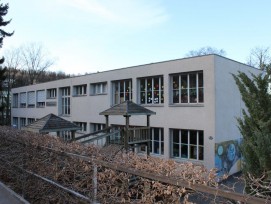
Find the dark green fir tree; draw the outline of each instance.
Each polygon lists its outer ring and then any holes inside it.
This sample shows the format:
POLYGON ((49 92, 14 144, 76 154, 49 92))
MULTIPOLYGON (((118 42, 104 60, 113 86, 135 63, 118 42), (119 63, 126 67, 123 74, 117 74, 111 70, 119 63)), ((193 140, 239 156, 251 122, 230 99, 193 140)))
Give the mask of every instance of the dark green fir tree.
MULTIPOLYGON (((5 120, 6 118, 5 113, 6 115, 7 101, 10 101, 6 98, 9 97, 6 93, 7 93, 7 84, 5 83, 6 81, 6 76, 5 71, 6 73, 6 68, 2 67, 2 65, 4 62, 4 58, 3 56, 0 60, 0 93, 1 97, 0 106, 1 120, 1 124, 6 124, 5 120)), ((8 12, 9 6, 8 4, 2 4, 1 2, 0 7, 0 48, 2 48, 3 44, 3 40, 5 37, 9 37, 13 35, 14 32, 10 33, 7 32, 2 29, 4 27, 9 24, 11 20, 7 21, 4 20, 4 15, 5 17, 8 12)))
MULTIPOLYGON (((251 191, 251 186, 259 189, 259 187, 251 185, 252 181, 249 175, 258 178, 262 177, 265 182, 271 182, 271 104, 270 81, 270 72, 271 68, 270 65, 266 67, 266 72, 258 75, 251 74, 251 76, 246 75, 245 73, 240 72, 236 75, 233 76, 241 94, 243 100, 245 104, 246 108, 242 110, 242 117, 237 119, 238 121, 240 131, 243 137, 243 141, 241 147, 242 155, 244 160, 243 171, 247 184, 251 184, 248 190, 251 191)), ((264 189, 258 190, 262 192, 267 191, 264 189)), ((270 192, 266 195, 269 196, 270 192)))

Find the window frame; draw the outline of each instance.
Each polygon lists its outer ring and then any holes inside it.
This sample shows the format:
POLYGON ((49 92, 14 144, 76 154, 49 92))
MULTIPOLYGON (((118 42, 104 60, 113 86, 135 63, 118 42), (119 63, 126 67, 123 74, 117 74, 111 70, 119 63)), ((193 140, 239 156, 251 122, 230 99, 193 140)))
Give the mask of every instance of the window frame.
POLYGON ((133 97, 133 86, 132 79, 122 79, 124 80, 120 80, 112 81, 112 105, 116 105, 121 103, 125 101, 132 101, 133 97), (129 100, 126 100, 127 99, 129 100))
POLYGON ((73 96, 86 96, 87 94, 87 84, 83 84, 81 85, 77 85, 73 86, 73 94, 74 92, 73 96))
POLYGON ((50 88, 52 89, 47 89, 47 95, 46 93, 47 99, 55 99, 57 96, 57 88, 50 88))
POLYGON ((70 116, 71 114, 71 96, 70 98, 71 93, 71 89, 68 85, 68 87, 64 87, 60 88, 61 92, 61 115, 66 116, 70 116))
POLYGON ((165 145, 164 128, 159 128, 153 127, 151 128, 150 129, 150 153, 157 155, 159 155, 163 156, 165 152, 164 143, 165 145), (159 140, 155 139, 155 130, 158 130, 159 131, 158 139, 159 140), (159 147, 158 148, 158 152, 155 151, 155 143, 158 143, 159 147))
POLYGON ((99 95, 103 95, 107 94, 107 90, 108 90, 107 86, 107 82, 100 82, 96 83, 91 83, 90 86, 90 95, 92 96, 99 95))
POLYGON ((170 86, 169 84, 170 90, 170 104, 173 105, 203 105, 204 103, 204 74, 203 70, 198 70, 200 71, 185 72, 173 74, 170 74, 170 86), (192 79, 190 78, 194 75, 196 75, 195 87, 191 87, 192 79), (195 100, 197 101, 193 102, 190 100, 193 99, 192 91, 196 92, 194 96, 195 100), (184 78, 186 78, 186 81, 184 81, 184 78), (175 85, 178 88, 174 88, 175 85), (186 94, 182 95, 182 94, 186 92, 186 94), (202 84, 202 86, 199 85, 202 84))
MULTIPOLYGON (((179 129, 170 129, 170 135, 171 157, 175 159, 182 159, 198 161, 204 161, 204 131, 202 130, 197 130, 179 129), (192 136, 191 131, 196 132, 196 144, 192 143, 192 136), (174 142, 174 131, 178 131, 178 142, 174 142), (185 156, 182 155, 184 146, 187 146, 187 155, 185 156), (194 147, 196 149, 196 158, 193 158, 191 152, 193 148, 194 151, 194 147), (175 152, 174 146, 178 146, 178 155, 174 155, 174 150, 175 152), (183 136, 184 133, 181 132, 187 131, 187 144, 184 140, 186 139, 183 136), (200 144, 200 139, 202 142, 202 144, 200 144), (202 136, 202 138, 199 137, 202 136), (201 153, 200 151, 201 148, 201 153)), ((195 152, 193 152, 194 153, 195 155, 195 152)))
POLYGON ((140 78, 138 78, 138 96, 139 104, 144 105, 163 105, 164 103, 164 80, 164 76, 162 75, 158 75, 156 76, 152 76, 140 78), (158 79, 158 88, 159 89, 155 88, 157 77, 158 79), (158 98, 158 102, 155 102, 156 98, 158 98), (148 97, 149 93, 151 96, 151 98, 148 97))

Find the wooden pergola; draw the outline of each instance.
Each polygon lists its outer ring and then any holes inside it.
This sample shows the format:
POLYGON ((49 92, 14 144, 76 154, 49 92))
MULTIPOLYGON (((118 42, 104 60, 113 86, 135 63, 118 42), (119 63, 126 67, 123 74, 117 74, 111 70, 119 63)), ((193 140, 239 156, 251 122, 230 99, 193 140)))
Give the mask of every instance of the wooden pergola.
POLYGON ((64 131, 71 131, 72 135, 72 139, 74 139, 76 130, 81 130, 81 128, 76 125, 75 124, 60 117, 53 114, 48 114, 42 118, 28 125, 21 128, 23 130, 39 133, 43 133, 56 132, 59 137, 59 132, 64 131))
MULTIPOLYGON (((146 115, 147 117, 147 122, 146 126, 148 131, 147 132, 147 140, 143 140, 145 141, 143 142, 147 142, 148 149, 147 147, 147 153, 149 156, 150 150, 150 117, 151 115, 155 115, 156 113, 135 103, 131 101, 125 101, 112 107, 100 113, 100 115, 104 115, 106 120, 106 128, 110 127, 109 126, 109 117, 110 115, 117 116, 121 115, 125 117, 124 146, 127 151, 129 142, 134 144, 141 143, 144 141, 135 139, 133 141, 129 140, 129 128, 130 124, 129 123, 129 119, 131 116, 138 115, 146 115)), ((132 129, 135 130, 135 129, 136 128, 132 129)))

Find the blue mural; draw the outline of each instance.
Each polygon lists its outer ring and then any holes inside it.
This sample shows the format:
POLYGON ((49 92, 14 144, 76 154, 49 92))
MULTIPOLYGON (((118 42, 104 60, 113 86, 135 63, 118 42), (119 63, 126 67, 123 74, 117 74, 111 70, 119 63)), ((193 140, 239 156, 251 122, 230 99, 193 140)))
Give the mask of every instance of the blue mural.
POLYGON ((234 170, 238 171, 241 170, 241 156, 240 147, 241 139, 239 139, 237 140, 226 141, 224 142, 215 144, 215 166, 217 169, 218 176, 222 176, 222 175, 230 173, 230 172, 234 165, 237 168, 234 170))

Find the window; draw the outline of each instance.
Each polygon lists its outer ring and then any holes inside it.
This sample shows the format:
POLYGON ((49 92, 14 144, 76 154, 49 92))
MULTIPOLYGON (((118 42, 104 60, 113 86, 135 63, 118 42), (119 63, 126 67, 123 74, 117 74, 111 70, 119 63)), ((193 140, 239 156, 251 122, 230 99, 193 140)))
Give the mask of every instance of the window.
POLYGON ((31 123, 35 122, 35 118, 28 118, 27 120, 27 124, 31 124, 31 123))
POLYGON ((204 146, 204 138, 203 131, 197 130, 189 130, 171 129, 171 138, 172 152, 172 156, 175 158, 181 158, 188 159, 203 160, 204 146))
POLYGON ((62 131, 60 132, 60 136, 64 141, 68 141, 72 139, 72 136, 71 131, 62 131))
POLYGON ((86 132, 87 130, 87 123, 85 122, 74 122, 77 126, 81 127, 81 131, 82 131, 86 132))
POLYGON ((52 88, 54 89, 47 89, 47 98, 49 99, 56 98, 57 94, 57 92, 56 88, 52 88))
POLYGON ((71 102, 70 101, 70 87, 64 87, 66 88, 61 88, 61 114, 64 115, 70 115, 70 106, 71 102))
POLYGON ((30 108, 34 108, 35 106, 35 91, 30 91, 32 92, 28 92, 27 95, 27 99, 28 107, 30 108))
POLYGON ((113 92, 112 90, 113 96, 113 105, 121 103, 125 101, 131 101, 132 99, 132 80, 130 79, 128 79, 126 80, 115 81, 112 83, 113 87, 112 85, 113 92))
POLYGON ((20 118, 20 127, 24 127, 26 124, 26 118, 20 118))
POLYGON ((92 132, 95 132, 100 130, 105 129, 105 124, 95 123, 91 123, 90 126, 90 130, 91 128, 92 132))
POLYGON ((176 75, 172 75, 171 78, 171 82, 172 96, 171 103, 176 104, 199 103, 203 103, 204 101, 204 90, 203 77, 203 73, 202 71, 200 72, 183 73, 176 75))
POLYGON ((106 94, 107 92, 107 83, 105 82, 101 82, 103 83, 96 83, 90 84, 90 94, 93 95, 106 94))
POLYGON ((18 108, 19 101, 19 97, 18 93, 14 94, 13 93, 13 97, 12 104, 13 108, 18 108))
POLYGON ((12 124, 13 128, 16 128, 17 130, 18 126, 18 117, 13 117, 13 121, 12 124))
POLYGON ((150 152, 154 154, 163 155, 164 153, 164 132, 163 128, 151 128, 150 131, 151 144, 150 147, 150 152))
POLYGON ((76 86, 73 87, 74 91, 74 96, 82 96, 87 94, 87 86, 85 83, 84 85, 80 85, 76 86))
POLYGON ((157 77, 153 77, 143 78, 139 80, 140 84, 140 104, 160 104, 164 103, 164 90, 163 81, 163 77, 161 76, 155 76, 157 77))
POLYGON ((20 107, 22 108, 26 108, 26 101, 27 99, 25 91, 24 93, 20 93, 20 107))
POLYGON ((37 91, 37 107, 45 107, 45 102, 46 98, 45 94, 45 90, 41 90, 37 91))

